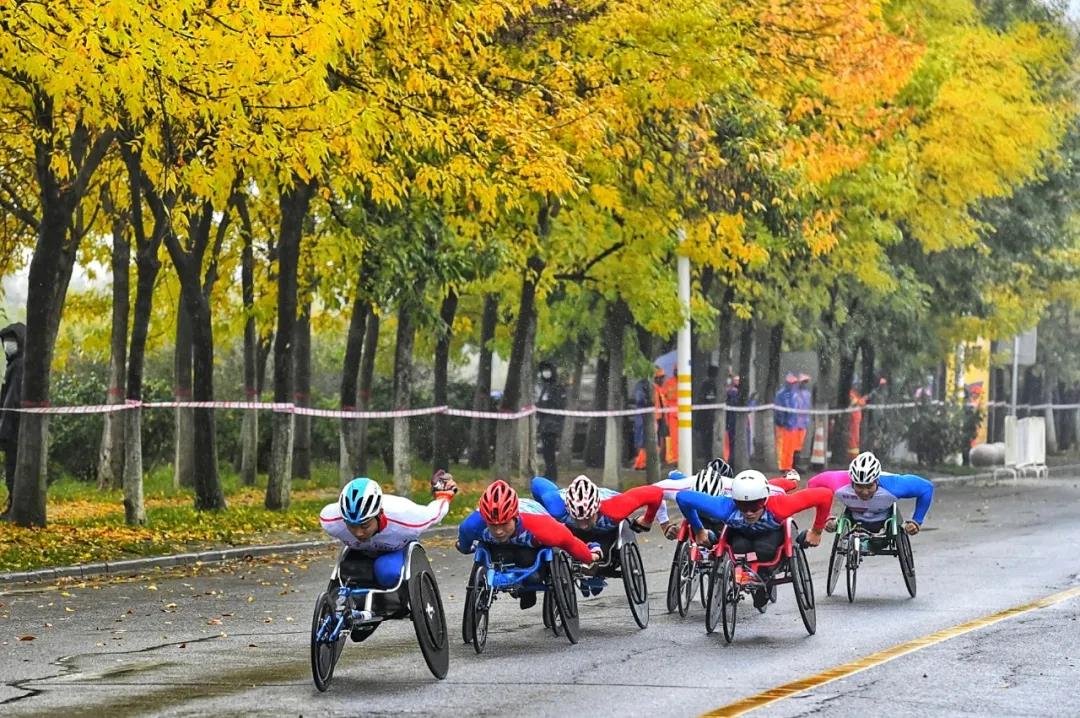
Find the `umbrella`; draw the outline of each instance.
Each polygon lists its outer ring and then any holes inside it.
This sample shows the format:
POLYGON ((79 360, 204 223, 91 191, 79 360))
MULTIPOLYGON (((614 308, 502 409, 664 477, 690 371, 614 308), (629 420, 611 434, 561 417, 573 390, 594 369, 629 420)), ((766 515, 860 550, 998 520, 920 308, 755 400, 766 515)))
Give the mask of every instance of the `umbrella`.
POLYGON ((654 365, 664 370, 665 374, 670 377, 675 377, 677 361, 677 351, 671 351, 654 359, 654 365))

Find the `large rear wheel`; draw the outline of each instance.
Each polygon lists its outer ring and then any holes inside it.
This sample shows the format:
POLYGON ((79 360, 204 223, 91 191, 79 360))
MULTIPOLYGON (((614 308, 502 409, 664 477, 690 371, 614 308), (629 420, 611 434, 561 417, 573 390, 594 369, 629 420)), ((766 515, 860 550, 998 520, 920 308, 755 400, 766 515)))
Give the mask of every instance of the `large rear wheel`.
POLYGON ((811 573, 804 549, 800 546, 795 546, 789 562, 789 569, 799 611, 803 622, 808 634, 813 635, 816 631, 816 609, 814 592, 811 573))
POLYGON ((912 599, 916 596, 917 587, 913 554, 909 534, 899 525, 896 540, 897 552, 905 585, 912 599))
POLYGON ((554 551, 552 560, 549 567, 551 584, 551 589, 554 593, 555 603, 558 619, 568 640, 573 644, 577 643, 580 631, 576 587, 571 568, 569 557, 561 551, 554 551))
POLYGON ((827 596, 832 596, 834 592, 840 573, 844 570, 845 562, 845 554, 841 540, 841 536, 838 530, 834 537, 829 562, 827 577, 827 596))
POLYGON ((411 553, 408 588, 410 615, 421 651, 430 671, 436 678, 443 679, 447 675, 449 663, 449 642, 444 609, 436 579, 425 551, 418 544, 411 553))
POLYGON ((639 547, 633 541, 624 545, 620 551, 620 566, 625 590, 633 617, 638 626, 643 629, 647 627, 649 620, 649 599, 645 571, 639 547))

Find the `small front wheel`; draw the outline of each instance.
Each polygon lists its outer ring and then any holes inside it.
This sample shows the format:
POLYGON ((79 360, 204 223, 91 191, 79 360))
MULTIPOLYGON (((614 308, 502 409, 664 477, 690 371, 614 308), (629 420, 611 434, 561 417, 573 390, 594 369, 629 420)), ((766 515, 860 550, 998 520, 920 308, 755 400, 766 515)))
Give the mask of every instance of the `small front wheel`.
POLYGON ((330 685, 336 664, 343 648, 348 631, 339 630, 335 640, 328 640, 333 636, 338 618, 336 613, 333 599, 324 591, 317 599, 312 620, 310 655, 313 679, 316 687, 320 692, 326 691, 330 685))

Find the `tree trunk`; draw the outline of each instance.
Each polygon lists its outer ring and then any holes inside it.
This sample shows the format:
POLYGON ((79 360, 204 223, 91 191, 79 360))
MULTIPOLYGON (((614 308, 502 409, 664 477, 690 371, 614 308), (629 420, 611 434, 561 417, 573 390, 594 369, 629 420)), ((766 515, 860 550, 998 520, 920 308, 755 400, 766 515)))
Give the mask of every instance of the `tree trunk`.
MULTIPOLYGON (((840 346, 839 369, 836 394, 836 408, 843 409, 850 407, 850 393, 853 383, 855 368, 855 352, 847 346, 846 333, 842 329, 840 346)), ((834 414, 833 421, 833 427, 829 439, 834 463, 843 463, 847 461, 848 456, 850 413, 834 414)))
MULTIPOLYGON (((22 401, 26 408, 48 404, 52 361, 64 304, 81 236, 78 232, 68 235, 73 216, 114 137, 110 130, 94 139, 80 122, 76 125, 69 142, 72 177, 63 181, 56 175, 54 161, 59 151, 53 141, 54 123, 52 99, 35 87, 33 109, 34 122, 42 134, 34 139, 36 176, 41 213, 37 229, 37 241, 30 264, 27 282, 26 337, 23 368, 22 401)), ((47 416, 39 414, 26 414, 20 420, 11 519, 18 526, 45 526, 47 519, 46 501, 47 483, 47 416)))
MULTIPOLYGON (((368 319, 365 334, 360 370, 360 380, 357 406, 362 411, 371 407, 371 391, 373 386, 375 358, 377 350, 380 324, 380 316, 373 310, 368 319)), ((357 476, 364 476, 367 472, 367 420, 361 419, 359 423, 357 458, 357 476)))
MULTIPOLYGON (((293 397, 293 347, 297 309, 297 277, 299 250, 303 232, 303 225, 315 186, 313 181, 304 181, 294 175, 293 186, 281 191, 279 202, 281 216, 278 247, 278 275, 277 328, 274 345, 274 401, 287 404, 293 397)), ((265 501, 266 509, 283 510, 289 508, 291 489, 293 438, 293 413, 280 412, 273 415, 271 462, 265 501)))
MULTIPOLYGON (((437 331, 438 339, 436 344, 434 360, 434 404, 439 407, 448 404, 448 367, 453 325, 458 303, 458 296, 455 290, 451 287, 443 301, 440 312, 441 325, 437 331)), ((449 417, 445 414, 434 414, 433 419, 433 470, 449 469, 450 436, 449 431, 449 417)))
MULTIPOLYGON (((658 442, 657 420, 655 414, 646 414, 643 426, 644 444, 646 459, 646 475, 648 484, 654 483, 661 479, 661 459, 658 442)), ((655 339, 642 325, 638 324, 635 327, 639 349, 644 356, 651 359, 654 353, 655 339)), ((650 370, 645 378, 650 382, 651 391, 657 390, 651 383, 654 379, 650 370)))
MULTIPOLYGON (((489 411, 491 407, 491 381, 493 352, 492 343, 494 339, 498 314, 498 295, 493 293, 485 296, 481 324, 480 349, 476 389, 473 398, 473 411, 489 411)), ((491 419, 473 418, 470 427, 470 439, 469 466, 486 469, 491 467, 490 431, 491 419)))
MULTIPOLYGON (((295 347, 296 355, 294 379, 294 402, 296 406, 309 407, 311 387, 311 303, 305 302, 296 326, 296 342, 295 347)), ((295 416, 292 473, 294 479, 306 480, 311 478, 311 427, 312 417, 308 415, 295 416)))
MULTIPOLYGON (((738 407, 746 407, 748 402, 750 383, 749 378, 753 345, 753 322, 748 320, 742 323, 739 340, 739 359, 738 372, 741 378, 738 394, 738 407)), ((747 442, 750 423, 748 415, 744 412, 739 412, 737 416, 734 444, 731 448, 731 464, 737 471, 749 466, 749 459, 747 442)))
MULTIPOLYGON (((127 363, 127 342, 130 304, 129 269, 131 260, 130 243, 125 233, 127 218, 117 213, 106 190, 103 194, 103 200, 109 203, 108 211, 113 215, 111 268, 112 272, 112 320, 110 336, 110 356, 107 400, 109 404, 123 404, 125 400, 125 375, 127 363)), ((98 464, 98 489, 115 489, 122 485, 124 458, 124 430, 126 422, 123 412, 106 412, 104 416, 103 432, 98 464)))
MULTIPOLYGON (((411 408, 412 354, 415 335, 415 323, 412 310, 404 304, 398 307, 398 322, 395 351, 393 386, 393 407, 398 410, 411 408)), ((411 450, 409 417, 393 418, 393 458, 395 491, 402 496, 409 496, 411 492, 411 450)))
MULTIPOLYGON (((187 402, 192 400, 193 347, 192 328, 192 319, 182 297, 178 306, 174 353, 174 399, 178 402, 187 402)), ((195 483, 194 440, 193 409, 186 407, 175 408, 174 437, 174 475, 173 484, 175 488, 183 487, 192 488, 195 483)))
MULTIPOLYGON (((364 343, 364 335, 371 310, 371 304, 361 296, 359 281, 357 291, 353 304, 346 341, 339 402, 343 411, 355 410, 358 400, 358 391, 357 384, 364 343)), ((340 426, 339 483, 342 487, 353 478, 358 477, 358 447, 359 421, 355 419, 342 419, 340 426)))
MULTIPOLYGON (((537 462, 537 414, 512 422, 517 426, 518 440, 515 445, 513 459, 517 467, 517 474, 525 483, 526 488, 529 477, 539 474, 537 462)), ((535 378, 534 355, 536 324, 536 317, 534 311, 526 337, 526 345, 521 374, 521 395, 524 403, 532 404, 535 399, 535 378)))
MULTIPOLYGON (((520 410, 523 382, 523 369, 527 363, 526 354, 530 349, 529 339, 535 319, 535 297, 538 279, 546 264, 539 257, 530 256, 523 272, 519 308, 503 394, 500 403, 500 411, 513 412, 520 410)), ((509 480, 516 464, 515 457, 520 449, 518 421, 500 421, 497 426, 495 478, 509 480)), ((540 214, 547 215, 545 208, 540 214)))
MULTIPOLYGON (((759 324, 755 339, 759 351, 757 383, 760 405, 770 404, 778 389, 780 360, 783 334, 783 324, 778 324, 770 327, 763 323, 759 324), (762 360, 761 353, 767 353, 767 361, 762 360)), ((777 465, 777 450, 774 433, 774 413, 771 409, 757 412, 755 416, 755 437, 754 446, 759 462, 770 469, 777 465)))
MULTIPOLYGON (((242 297, 245 316, 243 356, 245 399, 250 402, 259 400, 259 382, 257 374, 258 346, 258 334, 254 311, 254 266, 253 231, 244 196, 240 194, 236 204, 237 212, 240 219, 243 244, 241 263, 242 297)), ((258 436, 258 410, 246 410, 243 414, 242 426, 240 475, 243 485, 254 486, 257 478, 258 436)))
MULTIPOLYGON (((604 417, 594 417, 589 419, 586 440, 584 463, 587 468, 597 468, 603 466, 604 443, 606 424, 604 417)), ((608 402, 609 380, 609 360, 608 356, 609 348, 605 346, 601 348, 596 367, 593 406, 594 411, 605 411, 608 402)))
MULTIPOLYGON (((609 411, 625 409, 625 400, 622 390, 624 375, 624 338, 625 328, 630 313, 622 299, 608 305, 605 325, 604 340, 608 350, 608 394, 605 408, 609 411)), ((619 489, 621 481, 622 445, 622 417, 609 416, 605 418, 605 440, 603 486, 614 489, 619 489)))
MULTIPOLYGON (((567 409, 574 410, 579 409, 583 370, 585 361, 585 345, 583 340, 579 340, 576 344, 570 389, 567 404, 567 409)), ((571 462, 573 458, 573 445, 578 421, 573 417, 566 417, 560 440, 559 452, 566 462, 571 462)))
MULTIPOLYGON (((227 508, 218 470, 216 444, 215 410, 211 408, 199 408, 194 410, 193 420, 195 456, 195 509, 200 510, 222 510, 227 508)), ((214 402, 214 349, 210 307, 206 297, 193 286, 188 297, 191 303, 194 370, 194 399, 198 402, 214 402)))

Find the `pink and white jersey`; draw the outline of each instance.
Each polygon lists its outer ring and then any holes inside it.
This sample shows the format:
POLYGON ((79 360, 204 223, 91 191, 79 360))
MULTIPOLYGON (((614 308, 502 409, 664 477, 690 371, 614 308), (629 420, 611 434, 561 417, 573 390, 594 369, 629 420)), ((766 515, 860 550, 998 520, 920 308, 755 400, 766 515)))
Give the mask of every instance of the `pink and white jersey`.
POLYGON ((425 506, 419 505, 408 499, 393 495, 384 495, 382 503, 385 519, 383 528, 368 540, 360 541, 349 532, 343 519, 337 502, 325 506, 320 513, 320 522, 324 531, 350 548, 375 553, 381 553, 403 549, 411 541, 418 540, 424 531, 438 524, 448 512, 449 500, 443 497, 437 498, 425 506))

